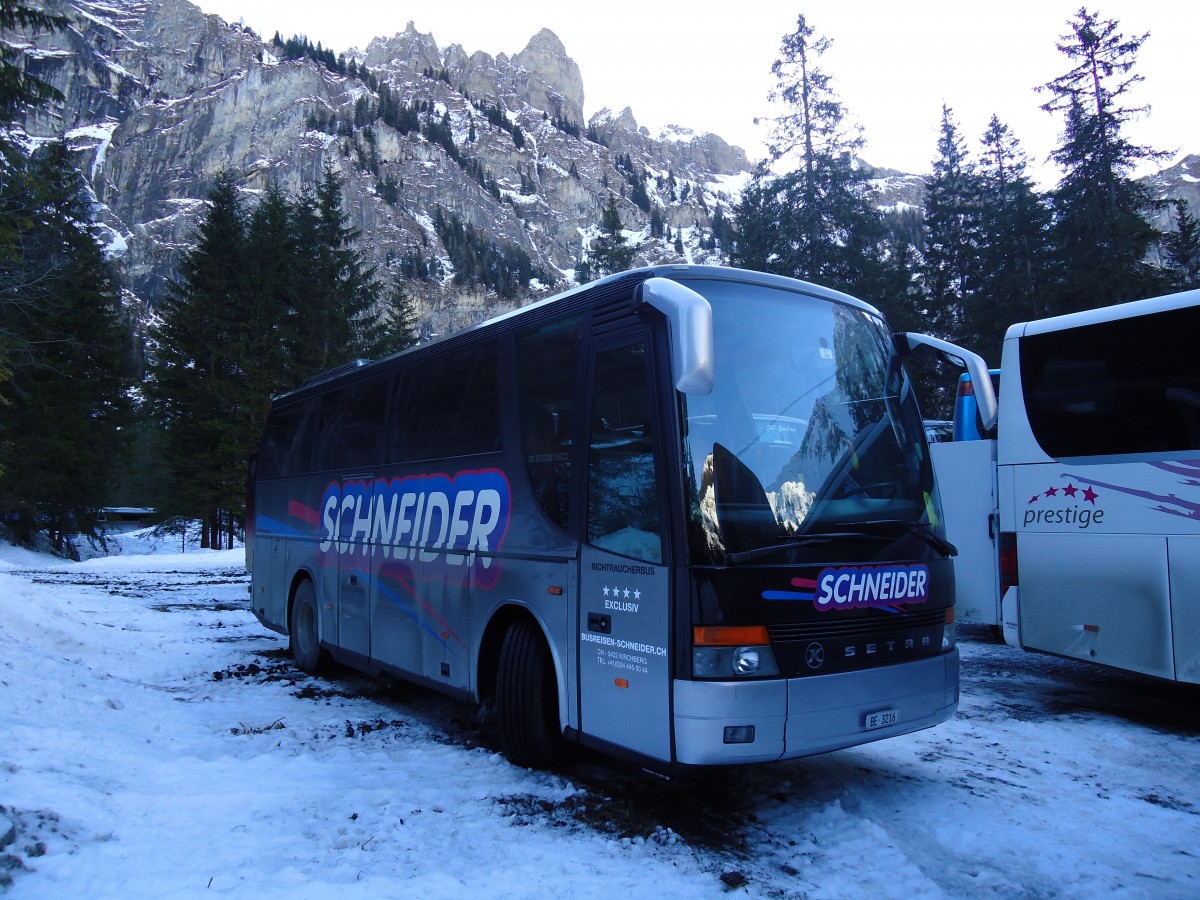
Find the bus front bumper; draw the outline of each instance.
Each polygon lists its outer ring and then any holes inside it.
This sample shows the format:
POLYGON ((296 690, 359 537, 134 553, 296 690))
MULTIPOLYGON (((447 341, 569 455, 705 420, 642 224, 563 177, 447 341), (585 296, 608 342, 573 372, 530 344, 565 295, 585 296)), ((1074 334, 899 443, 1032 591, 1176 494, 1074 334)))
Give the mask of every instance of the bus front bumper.
POLYGON ((677 763, 685 765, 719 765, 772 761, 813 755, 923 729, 947 720, 957 710, 959 687, 959 657, 957 648, 939 656, 906 664, 824 676, 744 682, 674 681, 674 726, 677 763))

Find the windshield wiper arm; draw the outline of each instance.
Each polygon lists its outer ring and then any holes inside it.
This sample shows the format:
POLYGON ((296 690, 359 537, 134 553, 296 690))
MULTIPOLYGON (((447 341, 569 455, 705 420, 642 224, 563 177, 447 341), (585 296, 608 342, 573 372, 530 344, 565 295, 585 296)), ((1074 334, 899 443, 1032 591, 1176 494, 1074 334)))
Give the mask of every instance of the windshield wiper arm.
POLYGON ((740 565, 785 550, 838 540, 874 540, 885 539, 885 536, 872 532, 854 531, 844 532, 822 532, 811 534, 799 535, 784 543, 769 545, 727 554, 726 561, 728 565, 740 565))
POLYGON ((840 540, 892 540, 896 536, 878 530, 878 525, 891 529, 900 528, 925 542, 945 557, 951 557, 959 554, 955 545, 937 535, 929 526, 921 523, 886 520, 881 522, 857 523, 852 526, 855 530, 814 532, 797 535, 785 543, 780 543, 727 554, 726 561, 728 565, 739 565, 789 549, 840 540))
POLYGON ((945 557, 957 556, 959 551, 955 545, 935 533, 930 526, 920 523, 904 523, 908 531, 931 546, 945 557))
POLYGON ((934 532, 930 526, 925 523, 896 520, 883 520, 874 522, 856 523, 854 527, 862 529, 864 533, 882 534, 876 530, 880 527, 890 529, 900 529, 909 533, 923 541, 945 557, 950 557, 958 555, 957 547, 934 532))

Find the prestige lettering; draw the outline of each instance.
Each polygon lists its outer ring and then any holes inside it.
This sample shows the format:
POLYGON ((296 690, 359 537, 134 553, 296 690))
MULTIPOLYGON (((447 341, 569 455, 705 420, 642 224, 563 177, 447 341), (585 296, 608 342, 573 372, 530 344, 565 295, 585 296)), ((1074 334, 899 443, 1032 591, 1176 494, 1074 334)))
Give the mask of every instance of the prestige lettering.
POLYGON ((1035 524, 1060 524, 1073 525, 1080 529, 1088 529, 1092 524, 1101 525, 1105 514, 1105 509, 1094 509, 1076 506, 1067 508, 1035 509, 1030 508, 1025 510, 1023 523, 1025 527, 1035 524))

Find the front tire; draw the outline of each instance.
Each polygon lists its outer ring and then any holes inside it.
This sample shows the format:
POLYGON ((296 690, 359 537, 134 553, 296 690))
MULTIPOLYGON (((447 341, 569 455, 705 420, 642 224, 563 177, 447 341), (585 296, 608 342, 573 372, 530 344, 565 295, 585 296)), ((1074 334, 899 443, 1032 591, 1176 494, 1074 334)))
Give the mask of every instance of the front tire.
POLYGON ((553 665, 548 648, 539 630, 526 620, 522 619, 510 624, 503 640, 497 673, 496 712, 500 742, 503 753, 515 766, 544 769, 556 760, 562 748, 562 734, 558 718, 558 697, 553 665))
POLYGON ((298 668, 309 674, 318 674, 325 657, 320 644, 319 622, 315 589, 311 581, 305 579, 297 586, 293 600, 289 624, 289 649, 298 668))

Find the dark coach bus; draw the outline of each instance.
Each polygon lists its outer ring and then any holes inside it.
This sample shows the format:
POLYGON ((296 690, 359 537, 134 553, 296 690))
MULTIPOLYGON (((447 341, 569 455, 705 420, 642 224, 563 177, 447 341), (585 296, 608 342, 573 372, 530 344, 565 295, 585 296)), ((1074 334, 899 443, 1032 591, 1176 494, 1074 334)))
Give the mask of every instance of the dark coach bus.
POLYGON ((501 746, 516 765, 548 765, 566 740, 593 746, 664 772, 683 766, 760 762, 815 754, 932 726, 954 714, 958 693, 953 574, 921 419, 901 357, 932 352, 985 373, 980 357, 928 337, 892 334, 876 310, 848 296, 795 280, 731 269, 666 265, 613 275, 420 348, 328 373, 273 401, 251 484, 247 549, 254 613, 268 627, 286 634, 299 667, 313 673, 327 655, 370 673, 385 671, 480 703, 494 701, 501 746))

